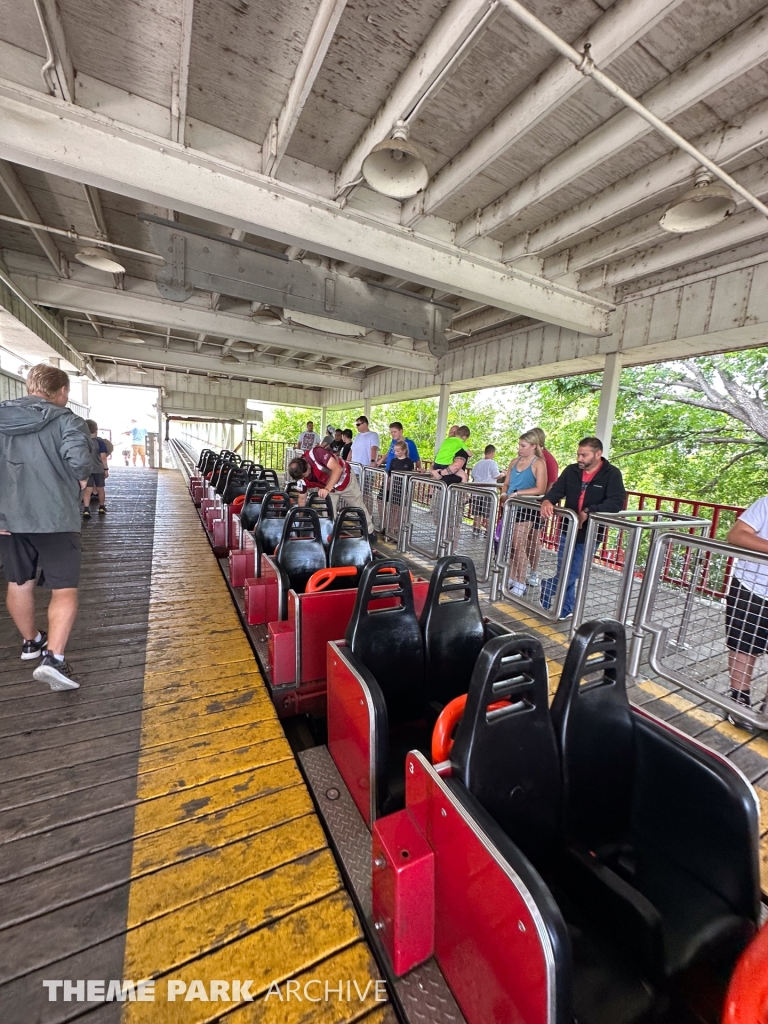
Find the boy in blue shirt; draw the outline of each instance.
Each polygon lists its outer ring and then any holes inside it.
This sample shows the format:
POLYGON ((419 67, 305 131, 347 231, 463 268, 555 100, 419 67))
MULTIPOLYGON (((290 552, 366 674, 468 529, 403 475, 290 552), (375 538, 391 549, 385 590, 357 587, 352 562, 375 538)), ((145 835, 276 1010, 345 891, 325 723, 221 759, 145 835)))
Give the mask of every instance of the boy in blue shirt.
POLYGON ((392 439, 387 453, 379 458, 377 465, 381 467, 382 463, 388 472, 391 467, 391 463, 395 456, 395 445, 402 441, 406 446, 407 450, 407 457, 411 459, 417 471, 421 470, 421 462, 416 444, 411 439, 404 438, 402 422, 396 421, 389 425, 390 434, 392 439))

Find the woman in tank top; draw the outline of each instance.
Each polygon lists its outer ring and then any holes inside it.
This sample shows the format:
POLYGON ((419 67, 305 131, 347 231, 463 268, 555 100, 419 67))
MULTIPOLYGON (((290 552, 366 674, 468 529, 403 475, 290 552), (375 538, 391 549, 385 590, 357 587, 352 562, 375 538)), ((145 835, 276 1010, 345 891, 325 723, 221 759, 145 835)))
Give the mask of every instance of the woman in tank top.
MULTIPOLYGON (((504 480, 503 489, 505 493, 504 501, 512 495, 540 496, 547 492, 547 476, 546 467, 537 435, 534 431, 528 431, 519 438, 517 459, 510 462, 504 480)), ((527 589, 526 581, 529 568, 528 550, 531 534, 538 521, 538 512, 533 510, 519 509, 517 513, 513 531, 510 555, 510 590, 519 596, 523 596, 527 589)))

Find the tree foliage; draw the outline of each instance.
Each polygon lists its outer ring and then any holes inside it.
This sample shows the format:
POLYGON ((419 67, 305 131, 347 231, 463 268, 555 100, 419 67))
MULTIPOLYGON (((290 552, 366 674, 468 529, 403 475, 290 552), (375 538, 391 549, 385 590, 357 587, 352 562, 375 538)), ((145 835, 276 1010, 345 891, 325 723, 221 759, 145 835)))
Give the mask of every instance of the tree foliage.
MULTIPOLYGON (((628 489, 737 505, 748 504, 768 491, 768 348, 764 348, 623 370, 621 377, 610 457, 622 470, 628 489)), ((448 423, 466 424, 472 430, 469 445, 475 460, 483 457, 483 448, 491 442, 497 449, 497 460, 502 468, 516 454, 518 435, 534 426, 543 427, 548 445, 562 467, 573 461, 579 438, 595 433, 602 375, 598 373, 452 395, 448 423)), ((426 460, 433 457, 437 423, 438 400, 430 398, 373 406, 370 426, 381 434, 384 446, 390 421, 399 420, 426 460)), ((305 409, 277 409, 254 433, 264 439, 295 440, 312 413, 305 409)), ((331 415, 333 426, 352 426, 361 409, 331 415)))

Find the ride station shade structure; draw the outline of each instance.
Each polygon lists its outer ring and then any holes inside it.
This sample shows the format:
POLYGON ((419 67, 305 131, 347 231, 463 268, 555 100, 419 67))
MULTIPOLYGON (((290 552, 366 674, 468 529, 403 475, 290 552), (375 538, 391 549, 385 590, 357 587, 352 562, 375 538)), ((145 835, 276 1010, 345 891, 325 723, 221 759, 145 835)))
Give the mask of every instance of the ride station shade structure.
MULTIPOLYGON (((536 504, 516 499, 501 514, 497 491, 356 466, 365 511, 320 499, 303 508, 284 476, 296 439, 253 444, 248 431, 264 405, 306 409, 319 426, 401 399, 439 397, 437 443, 446 435, 450 394, 596 371, 604 375, 595 431, 609 449, 621 368, 762 346, 768 334, 768 9, 762 0, 402 0, 288 0, 135 0, 0 0, 0 339, 3 400, 23 394, 23 368, 47 360, 79 379, 84 412, 89 381, 154 389, 160 469, 121 467, 112 480, 123 510, 85 535, 87 577, 75 648, 86 682, 67 705, 3 668, 5 771, 0 811, 1 925, 9 950, 0 979, 2 1021, 158 1021, 157 1007, 139 997, 103 1007, 85 978, 133 979, 160 991, 168 1021, 252 1020, 246 992, 284 997, 254 1009, 260 1020, 298 1021, 308 1007, 284 1002, 286 984, 353 983, 366 996, 322 1008, 323 1019, 391 1024, 411 1006, 434 1021, 630 1024, 683 1010, 709 1023, 754 1024, 764 962, 765 817, 768 676, 761 662, 753 675, 753 703, 730 723, 724 604, 734 562, 721 528, 740 511, 707 503, 633 495, 627 513, 596 522, 572 625, 560 622, 576 515, 563 508, 540 530, 536 504), (563 747, 574 701, 614 789, 595 835, 566 773, 583 765, 563 747), (429 736, 438 714, 467 694, 452 753, 430 765, 429 736), (489 763, 510 794, 536 792, 530 831, 515 830, 515 809, 486 791, 489 763), (510 546, 518 517, 529 517, 537 572, 514 578, 510 546), (594 956, 611 967, 602 1004, 580 968, 594 956), (542 770, 536 777, 486 745, 497 734, 542 770), (608 908, 627 928, 600 932, 590 911, 608 908), (691 978, 705 978, 703 1009, 689 1000, 691 978), (607 692, 615 734, 593 712, 607 692), (525 714, 536 723, 535 744, 516 731, 525 714), (600 685, 578 687, 596 657, 600 685), (661 785, 652 764, 669 765, 669 786, 661 785), (380 623, 398 626, 377 648, 380 623)), ((2 649, 16 643, 9 620, 2 619, 2 649)))

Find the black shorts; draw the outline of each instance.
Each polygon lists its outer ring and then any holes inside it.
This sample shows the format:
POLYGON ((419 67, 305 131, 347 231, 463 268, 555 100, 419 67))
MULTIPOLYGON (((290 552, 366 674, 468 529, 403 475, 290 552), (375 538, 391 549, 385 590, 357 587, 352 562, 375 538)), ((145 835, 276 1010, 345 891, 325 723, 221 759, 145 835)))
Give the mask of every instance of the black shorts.
POLYGON ((86 486, 92 488, 101 488, 105 487, 105 473, 94 473, 89 476, 86 486))
POLYGON ((764 654, 768 648, 768 598, 762 598, 746 588, 734 577, 731 581, 726 599, 726 645, 731 650, 753 655, 764 654))
POLYGON ((58 533, 18 534, 0 535, 0 559, 8 581, 21 585, 35 579, 38 568, 41 570, 37 585, 55 590, 59 589, 78 588, 81 559, 81 535, 77 532, 58 533))

